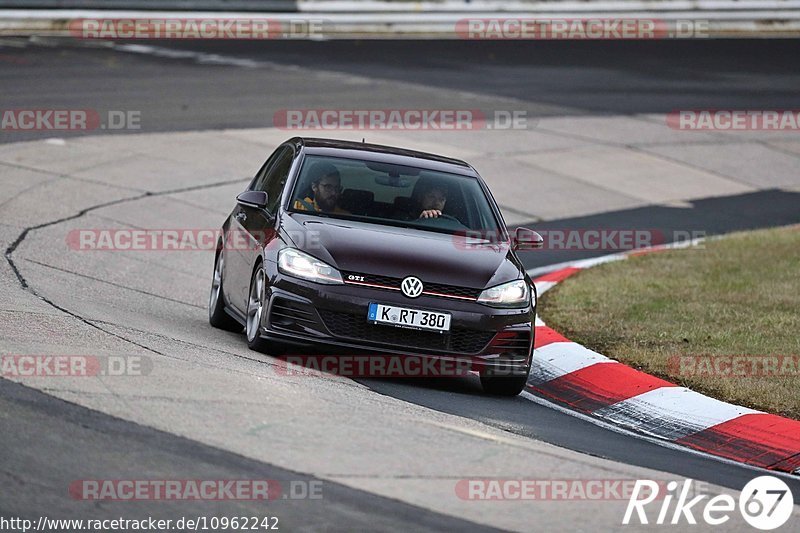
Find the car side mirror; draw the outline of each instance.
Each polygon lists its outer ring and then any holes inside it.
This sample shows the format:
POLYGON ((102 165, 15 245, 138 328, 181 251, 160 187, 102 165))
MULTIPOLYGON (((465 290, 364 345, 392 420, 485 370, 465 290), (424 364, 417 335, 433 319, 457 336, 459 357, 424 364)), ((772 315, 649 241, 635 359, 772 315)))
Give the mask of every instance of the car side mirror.
POLYGON ((520 227, 516 229, 515 234, 512 240, 512 249, 516 251, 528 251, 542 248, 544 243, 543 237, 537 232, 527 228, 520 227))
POLYGON ((245 206, 260 209, 265 209, 268 201, 268 194, 264 191, 252 191, 248 190, 238 195, 236 199, 239 204, 245 206))

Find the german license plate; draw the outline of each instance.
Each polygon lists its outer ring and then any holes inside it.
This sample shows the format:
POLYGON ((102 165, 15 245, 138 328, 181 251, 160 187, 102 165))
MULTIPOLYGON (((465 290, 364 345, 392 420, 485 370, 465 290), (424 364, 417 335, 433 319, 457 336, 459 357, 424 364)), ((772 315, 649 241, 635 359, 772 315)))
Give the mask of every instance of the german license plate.
POLYGON ((447 332, 450 328, 451 315, 447 313, 420 310, 375 303, 370 303, 368 313, 368 321, 372 323, 393 325, 399 327, 440 332, 447 332))

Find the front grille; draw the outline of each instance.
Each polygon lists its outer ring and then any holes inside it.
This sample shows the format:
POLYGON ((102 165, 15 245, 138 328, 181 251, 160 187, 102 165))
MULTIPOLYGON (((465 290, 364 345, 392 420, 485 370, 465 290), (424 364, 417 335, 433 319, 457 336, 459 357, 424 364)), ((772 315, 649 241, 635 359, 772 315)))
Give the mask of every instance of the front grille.
POLYGON ((481 289, 475 289, 442 284, 428 283, 423 282, 425 291, 428 292, 428 291, 451 296, 465 297, 476 300, 482 291, 481 289))
MULTIPOLYGON (((425 282, 423 279, 424 293, 433 293, 446 297, 456 297, 473 299, 477 299, 482 290, 465 287, 443 284, 425 282)), ((360 274, 353 272, 344 272, 344 278, 348 284, 347 275, 353 275, 363 277, 365 283, 376 285, 380 285, 389 289, 394 289, 399 290, 403 278, 366 274, 360 274)), ((359 282, 348 282, 356 284, 359 282)))
POLYGON ((472 354, 480 352, 494 338, 495 333, 462 328, 454 328, 448 333, 442 334, 368 323, 365 315, 356 315, 348 313, 325 310, 318 310, 326 326, 334 336, 376 343, 393 345, 393 347, 405 347, 436 351, 446 351, 455 353, 472 354))

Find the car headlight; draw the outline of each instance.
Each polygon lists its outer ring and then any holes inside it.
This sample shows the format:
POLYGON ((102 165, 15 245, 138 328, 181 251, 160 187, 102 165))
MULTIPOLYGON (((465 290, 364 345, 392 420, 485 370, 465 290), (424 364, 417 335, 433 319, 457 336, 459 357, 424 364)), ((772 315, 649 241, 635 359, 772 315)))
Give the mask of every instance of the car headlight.
POLYGON ((478 302, 492 307, 519 308, 527 307, 531 299, 531 292, 530 288, 524 279, 509 282, 483 290, 477 300, 478 302))
POLYGON ((310 255, 296 249, 290 248, 284 248, 279 251, 278 256, 278 269, 282 273, 315 282, 325 284, 343 284, 342 276, 338 270, 324 262, 310 255))

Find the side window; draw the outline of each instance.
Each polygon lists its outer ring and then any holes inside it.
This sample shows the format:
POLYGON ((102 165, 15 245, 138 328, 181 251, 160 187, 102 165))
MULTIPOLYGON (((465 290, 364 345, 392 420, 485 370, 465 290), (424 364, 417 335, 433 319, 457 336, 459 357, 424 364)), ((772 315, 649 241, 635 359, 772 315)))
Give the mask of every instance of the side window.
POLYGON ((262 166, 251 183, 250 190, 264 190, 263 185, 268 171, 273 165, 276 160, 282 153, 285 148, 284 147, 280 147, 273 152, 262 166))
POLYGON ((273 161, 265 166, 259 173, 253 186, 253 190, 267 191, 268 199, 267 209, 270 213, 274 213, 280 201, 281 194, 289 173, 293 160, 293 149, 288 146, 281 148, 272 158, 273 161))

